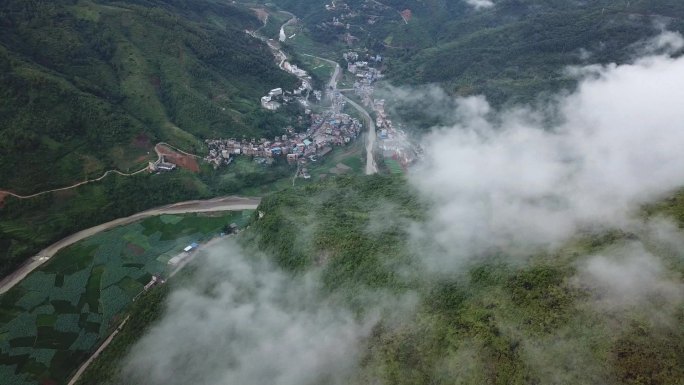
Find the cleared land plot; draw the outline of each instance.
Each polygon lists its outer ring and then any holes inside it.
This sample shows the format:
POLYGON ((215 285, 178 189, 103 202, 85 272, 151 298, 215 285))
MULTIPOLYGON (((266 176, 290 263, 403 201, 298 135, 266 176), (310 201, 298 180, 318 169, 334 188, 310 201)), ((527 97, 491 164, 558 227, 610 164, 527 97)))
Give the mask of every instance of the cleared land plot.
MULTIPOLYGON (((340 175, 338 165, 340 165, 343 172, 349 174, 363 174, 364 164, 362 157, 365 150, 363 144, 363 139, 360 137, 350 144, 346 146, 338 147, 334 147, 332 152, 315 162, 311 162, 306 166, 308 169, 313 181, 330 176, 340 175), (335 172, 332 171, 334 168, 335 172)), ((304 180, 298 180, 297 183, 304 183, 304 180)))
POLYGON ((180 153, 167 147, 163 145, 157 145, 157 151, 165 157, 169 161, 177 165, 178 167, 186 169, 193 172, 198 173, 200 169, 199 165, 196 159, 192 156, 180 153))
POLYGON ((19 284, 0 297, 0 381, 3 385, 49 383, 66 383, 67 379, 121 320, 122 313, 153 275, 162 275, 166 273, 168 259, 177 254, 189 243, 202 241, 220 233, 226 225, 233 223, 243 226, 249 221, 251 210, 210 216, 190 215, 167 215, 151 218, 104 232, 77 243, 61 251, 42 267, 30 274, 19 284))
POLYGON ((395 160, 391 158, 385 158, 384 161, 391 174, 402 174, 404 171, 401 165, 395 160))

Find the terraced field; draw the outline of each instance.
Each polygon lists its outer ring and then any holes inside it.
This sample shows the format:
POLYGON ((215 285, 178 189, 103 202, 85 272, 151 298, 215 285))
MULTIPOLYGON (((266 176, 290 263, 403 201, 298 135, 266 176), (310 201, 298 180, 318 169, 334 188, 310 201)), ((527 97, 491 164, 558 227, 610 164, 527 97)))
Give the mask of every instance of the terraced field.
POLYGON ((242 226, 248 221, 251 211, 208 216, 192 215, 163 215, 101 233, 64 249, 45 265, 32 273, 22 282, 0 297, 0 377, 2 385, 65 383, 78 366, 119 323, 127 307, 154 275, 163 276, 167 273, 168 260, 179 253, 189 243, 203 241, 219 234, 226 225, 234 222, 242 226))

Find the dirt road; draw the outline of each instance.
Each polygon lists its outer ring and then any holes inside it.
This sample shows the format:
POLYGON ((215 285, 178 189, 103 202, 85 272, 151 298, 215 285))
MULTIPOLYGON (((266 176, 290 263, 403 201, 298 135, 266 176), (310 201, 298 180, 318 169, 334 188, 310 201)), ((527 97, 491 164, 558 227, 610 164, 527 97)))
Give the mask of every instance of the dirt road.
POLYGON ((104 341, 96 351, 85 363, 81 365, 78 370, 74 376, 68 383, 68 385, 72 385, 76 383, 83 373, 87 368, 102 352, 112 341, 117 334, 121 331, 131 316, 127 316, 121 323, 113 333, 104 341))
POLYGON ((148 217, 164 214, 173 214, 230 211, 235 211, 256 208, 260 202, 260 198, 250 198, 230 196, 204 200, 186 201, 156 208, 137 213, 125 218, 121 218, 77 232, 49 246, 28 261, 14 272, 0 281, 0 294, 4 293, 18 283, 34 270, 54 256, 59 250, 100 232, 119 226, 129 224, 148 217))
MULTIPOLYGON (((7 196, 11 196, 20 199, 28 199, 54 192, 69 190, 87 184, 100 181, 113 173, 122 176, 132 176, 149 170, 147 165, 144 168, 130 173, 125 173, 114 169, 105 171, 100 177, 93 179, 89 179, 69 186, 43 191, 29 195, 22 195, 14 193, 8 190, 0 190, 0 202, 7 196)), ((191 157, 201 159, 200 156, 186 152, 165 142, 161 142, 156 144, 154 148, 160 161, 163 154, 159 149, 159 146, 165 146, 175 151, 191 157)))
POLYGON ((0 193, 6 196, 11 196, 20 199, 28 199, 40 196, 46 194, 54 192, 67 190, 75 188, 86 184, 100 181, 105 178, 109 175, 113 173, 118 174, 122 176, 130 176, 138 174, 147 170, 149 168, 145 167, 145 168, 139 170, 131 173, 126 173, 116 170, 110 170, 106 171, 103 175, 97 178, 83 181, 70 186, 44 191, 29 195, 21 195, 5 190, 0 190, 0 193))

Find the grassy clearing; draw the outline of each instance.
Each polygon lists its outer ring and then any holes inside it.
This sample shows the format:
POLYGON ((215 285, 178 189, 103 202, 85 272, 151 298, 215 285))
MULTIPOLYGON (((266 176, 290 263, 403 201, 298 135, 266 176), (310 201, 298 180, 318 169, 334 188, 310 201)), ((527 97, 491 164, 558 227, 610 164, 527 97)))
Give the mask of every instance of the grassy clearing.
POLYGON ((319 59, 314 57, 302 55, 298 57, 304 66, 305 71, 306 70, 315 77, 321 79, 329 79, 334 71, 334 66, 328 62, 319 59))
POLYGON ((355 175, 362 175, 364 171, 364 164, 362 158, 364 152, 363 141, 359 138, 352 143, 343 147, 337 147, 329 154, 316 162, 312 162, 307 165, 309 172, 312 177, 310 181, 306 181, 298 179, 296 183, 311 183, 315 181, 337 175, 330 170, 334 170, 339 163, 351 168, 344 173, 355 175))
POLYGON ((65 383, 69 376, 121 319, 121 314, 141 291, 152 275, 163 275, 167 268, 166 259, 159 259, 161 255, 170 257, 181 252, 183 247, 192 242, 200 242, 221 232, 226 225, 234 222, 243 227, 248 222, 251 211, 211 215, 168 215, 151 218, 96 235, 59 252, 52 260, 31 274, 18 285, 0 297, 0 373, 4 384, 32 384, 43 381, 65 383))
POLYGON ((384 162, 388 169, 391 174, 403 174, 404 171, 401 165, 395 160, 391 158, 386 158, 385 157, 384 162))

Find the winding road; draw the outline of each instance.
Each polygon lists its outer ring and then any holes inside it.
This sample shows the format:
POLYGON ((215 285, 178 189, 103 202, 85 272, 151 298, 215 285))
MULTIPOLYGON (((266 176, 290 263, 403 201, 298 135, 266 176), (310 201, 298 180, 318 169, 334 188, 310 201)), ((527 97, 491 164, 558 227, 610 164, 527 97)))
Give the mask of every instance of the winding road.
POLYGON ((203 200, 187 201, 168 205, 143 211, 124 218, 117 219, 78 232, 60 240, 44 249, 14 272, 0 281, 0 294, 5 293, 37 268, 46 262, 60 250, 79 241, 103 231, 134 222, 148 217, 167 214, 200 213, 204 212, 235 211, 258 208, 261 198, 251 198, 232 196, 203 200))
POLYGON ((113 173, 118 174, 122 176, 132 176, 146 171, 148 168, 147 166, 140 170, 130 173, 125 173, 118 170, 110 170, 106 171, 103 175, 97 178, 83 181, 70 186, 59 188, 43 191, 29 195, 23 195, 17 194, 7 190, 0 190, 0 195, 5 195, 14 197, 18 199, 28 199, 54 192, 61 191, 69 190, 87 184, 100 181, 105 178, 109 175, 113 173))
MULTIPOLYGON (((378 172, 377 165, 374 158, 374 150, 376 138, 376 127, 374 121, 366 109, 343 94, 340 94, 343 99, 360 113, 367 122, 368 130, 368 135, 366 143, 366 161, 365 174, 368 175, 376 174, 378 172)), ((334 92, 337 88, 337 83, 341 70, 340 65, 334 61, 320 57, 308 54, 304 54, 302 55, 315 58, 329 63, 335 66, 334 72, 328 84, 328 89, 330 89, 334 92)))
MULTIPOLYGON (((4 190, 0 189, 0 197, 11 196, 20 199, 28 199, 55 192, 73 189, 83 185, 100 181, 113 173, 123 176, 132 176, 144 172, 148 170, 148 166, 145 167, 137 171, 131 173, 127 173, 114 169, 105 171, 100 177, 93 179, 89 179, 69 186, 43 191, 28 195, 22 195, 14 193, 8 190, 4 190)), ((163 155, 158 148, 161 145, 165 146, 182 154, 201 159, 200 156, 186 152, 176 147, 164 142, 160 142, 155 145, 154 149, 159 161, 163 155)))

